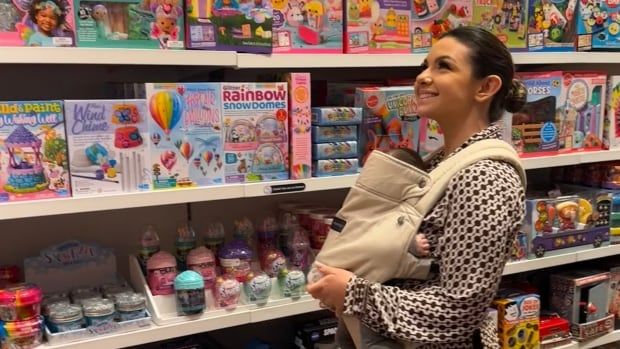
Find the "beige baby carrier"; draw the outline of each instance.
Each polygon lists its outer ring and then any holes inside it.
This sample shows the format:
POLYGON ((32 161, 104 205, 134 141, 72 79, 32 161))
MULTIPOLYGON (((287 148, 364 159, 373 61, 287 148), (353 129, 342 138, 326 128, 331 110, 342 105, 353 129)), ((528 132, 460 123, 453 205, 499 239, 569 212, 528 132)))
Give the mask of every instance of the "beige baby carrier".
MULTIPOLYGON (((350 190, 342 206, 335 218, 323 247, 316 258, 319 263, 348 270, 365 279, 382 283, 394 278, 417 279, 427 279, 431 266, 431 259, 417 259, 409 250, 423 219, 443 195, 448 183, 458 172, 483 159, 501 160, 511 164, 518 172, 525 187, 526 177, 517 154, 513 148, 504 141, 492 139, 475 142, 441 163, 429 174, 379 151, 372 152, 355 184, 350 190)), ((344 316, 344 320, 357 348, 361 348, 359 329, 359 321, 355 317, 344 316)))

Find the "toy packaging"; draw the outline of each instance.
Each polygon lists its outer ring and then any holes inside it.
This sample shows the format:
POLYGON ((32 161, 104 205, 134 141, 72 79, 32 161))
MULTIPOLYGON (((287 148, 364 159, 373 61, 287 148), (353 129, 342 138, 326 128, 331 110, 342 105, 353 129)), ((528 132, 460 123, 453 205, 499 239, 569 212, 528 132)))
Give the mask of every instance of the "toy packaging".
MULTIPOLYGON (((272 36, 273 10, 271 0, 186 0, 186 15, 187 25, 186 46, 191 49, 226 50, 242 52, 263 53, 272 53, 272 36)), ((275 0, 285 5, 286 0, 275 0)))
POLYGON ((149 141, 147 120, 149 116, 144 100, 84 100, 82 101, 65 101, 65 110, 67 122, 67 134, 70 163, 71 183, 74 196, 137 191, 151 189, 148 162, 148 147, 149 141))
POLYGON ((437 150, 442 147, 444 142, 443 133, 438 123, 432 119, 424 118, 420 118, 419 127, 419 138, 418 151, 419 155, 423 157, 437 150))
POLYGON ((566 72, 563 75, 563 97, 565 101, 564 105, 559 115, 559 151, 598 150, 602 149, 602 144, 606 87, 606 73, 566 72))
POLYGON ((608 296, 610 284, 610 274, 606 272, 600 272, 592 270, 575 270, 557 274, 553 274, 550 281, 551 291, 551 298, 550 305, 553 311, 571 322, 571 329, 573 337, 578 340, 586 340, 612 331, 614 327, 614 315, 608 313, 608 296))
POLYGON ((558 128, 556 116, 558 112, 559 100, 562 94, 562 73, 556 70, 555 72, 529 73, 519 73, 518 78, 522 80, 528 91, 527 102, 521 110, 513 114, 506 113, 503 121, 511 125, 511 138, 513 145, 521 156, 534 155, 554 155, 558 149, 558 128))
POLYGON ((528 256, 528 235, 524 231, 520 230, 516 235, 513 242, 513 246, 511 250, 510 260, 515 261, 526 260, 528 256))
POLYGON ((345 142, 323 143, 313 144, 312 149, 313 154, 313 158, 317 160, 354 158, 358 156, 358 152, 357 141, 349 141, 345 142))
POLYGON ((609 313, 614 316, 615 328, 620 327, 620 266, 615 266, 610 269, 610 279, 609 302, 609 313))
POLYGON ((484 28, 493 33, 511 50, 523 50, 527 49, 527 40, 526 42, 527 30, 528 0, 473 0, 473 13, 472 24, 484 28))
POLYGON ((412 52, 417 53, 428 52, 433 44, 446 32, 458 27, 471 24, 472 18, 472 0, 413 0, 413 13, 411 21, 412 39, 412 52))
POLYGON ((357 125, 343 125, 339 126, 312 126, 312 139, 313 143, 338 142, 354 141, 358 139, 358 129, 357 125))
POLYGON ((273 52, 280 53, 343 53, 343 0, 311 0, 307 1, 293 0, 272 0, 274 16, 273 23, 273 52))
POLYGON ((620 147, 620 76, 616 75, 608 77, 608 86, 607 90, 608 92, 607 98, 608 97, 606 108, 606 112, 604 120, 603 135, 603 145, 605 149, 615 149, 620 147))
POLYGON ((546 0, 529 0, 528 33, 528 45, 529 51, 574 51, 575 47, 577 34, 576 23, 574 17, 577 10, 577 0, 562 0, 558 1, 546 0))
POLYGON ((362 108, 353 107, 355 108, 347 107, 316 107, 312 109, 312 125, 326 126, 359 124, 362 120, 362 108))
POLYGON ((577 50, 583 51, 592 50, 607 50, 620 49, 620 22, 618 22, 618 17, 620 13, 620 8, 615 0, 579 0, 577 19, 577 29, 578 33, 577 44, 577 50))
POLYGON ((286 75, 289 91, 289 133, 290 137, 289 142, 290 174, 291 179, 302 179, 311 177, 311 166, 312 156, 310 147, 312 131, 310 127, 311 121, 311 81, 309 73, 290 73, 286 75))
POLYGON ((28 1, 2 0, 0 4, 0 46, 75 46, 74 34, 74 19, 72 1, 66 0, 36 0, 28 1))
POLYGON ((304 323, 297 327, 295 337, 296 348, 301 349, 328 348, 336 347, 335 336, 338 325, 338 321, 335 317, 329 316, 331 317, 326 317, 304 323))
POLYGON ((355 105, 363 109, 363 118, 360 131, 359 143, 361 167, 363 166, 365 159, 372 150, 378 149, 383 151, 399 147, 405 147, 417 151, 419 131, 419 118, 416 113, 416 107, 413 87, 379 87, 375 88, 357 88, 355 105))
POLYGON ((358 159, 353 158, 349 159, 336 159, 320 160, 314 161, 313 166, 313 176, 317 177, 336 176, 341 175, 354 174, 358 173, 359 169, 359 163, 358 159))
POLYGON ((109 0, 103 1, 75 0, 75 13, 77 25, 77 42, 80 47, 150 48, 173 49, 184 49, 184 18, 181 0, 109 0))
POLYGON ((493 302, 493 307, 497 309, 498 319, 498 327, 500 346, 503 349, 516 348, 535 349, 539 349, 539 327, 540 299, 538 295, 534 294, 524 294, 519 290, 504 289, 498 292, 498 296, 493 302))
POLYGON ((523 230, 529 235, 530 257, 542 257, 546 255, 555 255, 566 252, 568 248, 586 249, 592 247, 599 247, 609 241, 609 224, 610 218, 611 196, 609 192, 597 190, 580 191, 577 195, 566 196, 555 198, 526 199, 526 215, 523 230))
POLYGON ((410 30, 411 12, 411 2, 403 0, 351 0, 347 2, 344 45, 346 53, 409 53, 411 49, 411 34, 410 30))
POLYGON ((289 179, 288 125, 288 99, 286 83, 221 83, 222 114, 225 136, 224 148, 225 154, 225 177, 226 183, 237 183, 289 179))
POLYGON ((224 180, 222 145, 222 121, 220 97, 220 85, 216 83, 198 83, 147 84, 147 101, 149 110, 150 160, 149 166, 154 189, 223 184, 224 180))
POLYGON ((32 101, 30 102, 0 102, 0 201, 11 201, 67 197, 71 194, 68 168, 67 145, 65 134, 65 122, 63 110, 63 105, 61 101, 32 101))

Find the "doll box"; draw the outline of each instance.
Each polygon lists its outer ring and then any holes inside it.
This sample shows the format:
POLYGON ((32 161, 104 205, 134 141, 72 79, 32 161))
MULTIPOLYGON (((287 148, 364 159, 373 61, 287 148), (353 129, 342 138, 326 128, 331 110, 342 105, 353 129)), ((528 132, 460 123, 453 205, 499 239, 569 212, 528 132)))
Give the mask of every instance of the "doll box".
POLYGON ((577 10, 577 0, 529 0, 528 15, 528 45, 529 51, 549 51, 553 52, 562 51, 575 51, 577 32, 577 22, 573 19, 577 10))
POLYGON ((220 83, 157 83, 146 85, 147 97, 149 112, 150 156, 147 168, 151 171, 153 189, 159 189, 217 185, 224 183, 224 173, 222 145, 222 121, 220 97, 220 83))
POLYGON ((288 94, 287 83, 221 83, 222 116, 224 125, 225 179, 227 183, 236 183, 281 180, 289 179, 288 94))
POLYGON ((612 331, 614 327, 614 315, 608 313, 608 296, 610 280, 610 274, 606 272, 601 272, 590 270, 575 270, 551 275, 551 294, 550 307, 562 317, 570 321, 573 337, 580 341, 590 339, 612 331))
POLYGON ((521 51, 527 49, 527 43, 526 39, 527 33, 528 5, 528 0, 473 0, 473 13, 472 24, 486 29, 494 34, 511 50, 516 50, 521 51))
MULTIPOLYGON (((186 39, 186 45, 189 49, 222 50, 257 53, 272 53, 272 29, 274 18, 271 0, 185 0, 187 28, 186 39)), ((280 0, 275 3, 284 5, 286 1, 280 0)))
POLYGON ((620 147, 620 76, 618 75, 608 77, 608 96, 606 108, 606 112, 604 121, 603 142, 604 149, 615 149, 620 147))
POLYGON ((411 2, 404 0, 351 0, 346 3, 346 11, 344 43, 346 53, 409 53, 411 49, 411 34, 410 30, 411 12, 411 2))
POLYGON ((82 0, 75 0, 75 8, 77 45, 81 47, 126 48, 145 48, 184 49, 184 18, 181 0, 108 0, 104 1, 82 0))
POLYGON ((286 74, 289 92, 289 144, 290 172, 291 179, 303 179, 311 177, 311 164, 312 160, 311 147, 311 142, 313 130, 310 129, 311 121, 311 78, 310 73, 290 73, 286 74))
POLYGON ((414 0, 411 23, 412 39, 412 51, 415 53, 421 53, 428 52, 433 44, 440 38, 442 34, 452 29, 465 25, 469 25, 472 20, 472 0, 414 0))
POLYGON ((564 72, 563 79, 562 99, 563 105, 560 115, 559 151, 601 150, 603 146, 603 129, 607 78, 605 73, 591 72, 564 72))
POLYGON ((620 49, 620 24, 617 19, 620 14, 620 10, 616 0, 583 0, 579 2, 577 16, 577 30, 578 34, 577 43, 577 50, 581 51, 594 50, 615 50, 620 49))
POLYGON ((74 196, 91 195, 123 192, 144 191, 151 189, 148 162, 150 138, 148 132, 148 115, 145 100, 67 100, 65 104, 69 150, 71 181, 74 196))
POLYGON ((64 0, 35 0, 22 2, 18 1, 6 1, 0 2, 0 46, 75 46, 74 33, 74 18, 72 6, 72 1, 64 0), (53 21, 46 22, 45 18, 53 18, 53 21))
POLYGON ((511 135, 512 144, 521 156, 550 155, 557 153, 558 147, 558 128, 556 115, 560 112, 559 108, 561 104, 560 99, 562 95, 562 73, 558 71, 553 72, 531 73, 519 73, 518 78, 522 80, 528 90, 527 101, 525 105, 520 111, 512 114, 506 112, 503 120, 511 126, 511 135))
POLYGON ((61 101, 33 101, 31 102, 0 102, 0 202, 67 197, 71 194, 68 168, 67 149, 63 105, 61 101))
POLYGON ((308 1, 290 0, 272 0, 273 10, 273 53, 343 53, 343 0, 312 0, 308 1))

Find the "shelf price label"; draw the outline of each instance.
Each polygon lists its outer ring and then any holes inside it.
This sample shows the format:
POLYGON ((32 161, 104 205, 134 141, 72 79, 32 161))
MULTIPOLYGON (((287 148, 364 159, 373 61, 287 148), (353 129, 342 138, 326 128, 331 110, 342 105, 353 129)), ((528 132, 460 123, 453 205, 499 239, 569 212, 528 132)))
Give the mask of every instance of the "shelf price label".
POLYGON ((298 192, 305 191, 306 187, 305 183, 291 183, 287 184, 275 185, 264 186, 264 192, 266 195, 275 194, 298 192))

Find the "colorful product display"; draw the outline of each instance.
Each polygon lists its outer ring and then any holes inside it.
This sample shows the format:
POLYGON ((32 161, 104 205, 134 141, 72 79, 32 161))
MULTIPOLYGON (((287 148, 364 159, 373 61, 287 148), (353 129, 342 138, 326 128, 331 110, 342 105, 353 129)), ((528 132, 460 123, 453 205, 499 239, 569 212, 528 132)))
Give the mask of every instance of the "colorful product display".
POLYGON ((176 295, 177 305, 177 312, 181 315, 193 315, 201 313, 205 310, 206 306, 205 299, 205 285, 202 275, 194 271, 188 270, 177 275, 174 281, 174 287, 176 295))
POLYGON ((31 1, 0 1, 0 46, 33 46, 54 47, 75 46, 73 2, 69 0, 35 0, 31 1))
POLYGON ((527 36, 528 47, 530 51, 575 51, 576 46, 577 28, 577 23, 575 19, 578 1, 576 0, 562 0, 558 1, 542 0, 529 0, 529 8, 527 36))
POLYGON ((577 16, 577 29, 578 33, 577 44, 577 50, 615 50, 620 48, 620 22, 618 22, 618 17, 620 13, 617 3, 613 0, 581 0, 579 3, 577 16))
POLYGON ((478 0, 473 0, 473 11, 472 24, 484 28, 493 33, 511 50, 523 50, 527 49, 528 20, 528 0, 502 0, 498 1, 478 0))
POLYGON ((412 41, 412 51, 415 53, 428 52, 433 44, 446 32, 455 28, 469 24, 472 20, 472 0, 413 0, 413 12, 411 21, 412 41))

